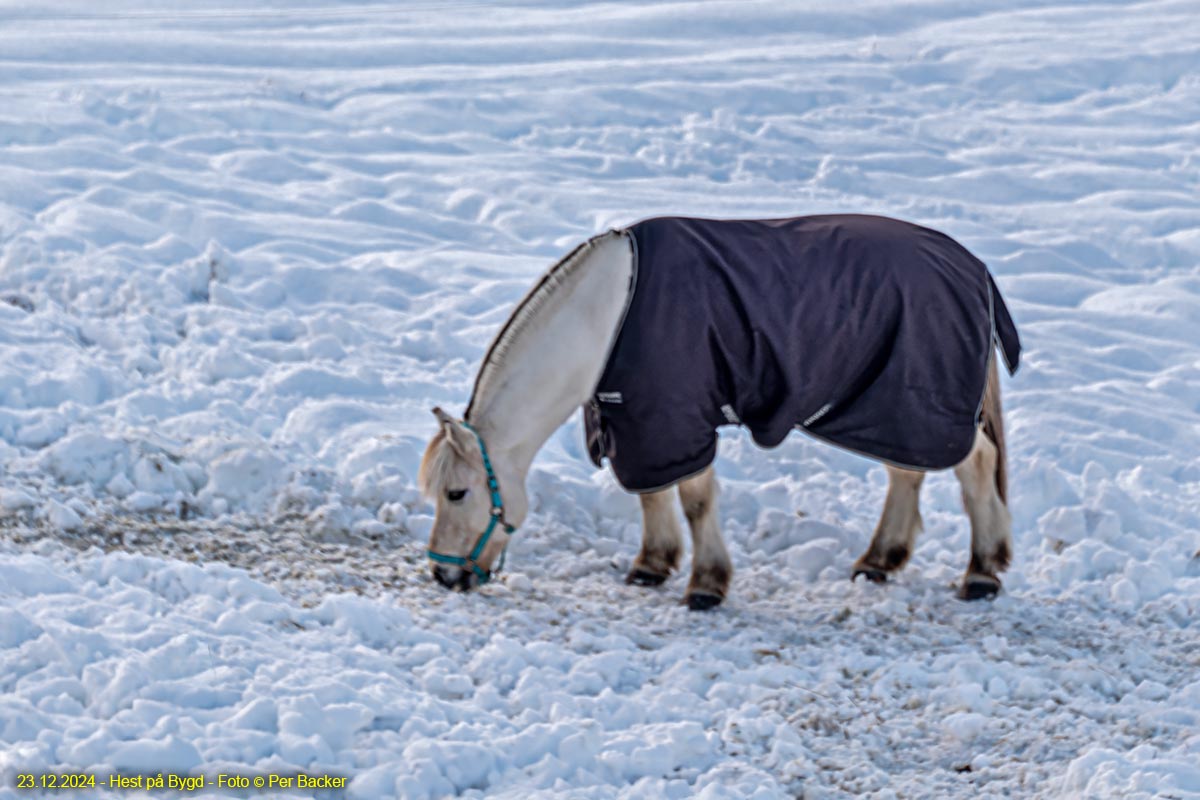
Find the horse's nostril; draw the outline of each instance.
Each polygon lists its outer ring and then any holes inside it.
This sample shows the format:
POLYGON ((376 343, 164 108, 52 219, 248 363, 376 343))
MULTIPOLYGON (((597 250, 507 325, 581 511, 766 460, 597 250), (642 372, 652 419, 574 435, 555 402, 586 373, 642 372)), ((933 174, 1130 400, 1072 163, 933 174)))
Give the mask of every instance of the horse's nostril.
POLYGON ((451 589, 455 588, 457 583, 460 579, 461 570, 455 568, 451 570, 439 565, 435 565, 432 569, 433 575, 436 581, 445 588, 451 589))
POLYGON ((449 589, 462 592, 470 591, 477 583, 476 576, 470 571, 453 566, 433 565, 432 570, 434 579, 442 586, 449 589))

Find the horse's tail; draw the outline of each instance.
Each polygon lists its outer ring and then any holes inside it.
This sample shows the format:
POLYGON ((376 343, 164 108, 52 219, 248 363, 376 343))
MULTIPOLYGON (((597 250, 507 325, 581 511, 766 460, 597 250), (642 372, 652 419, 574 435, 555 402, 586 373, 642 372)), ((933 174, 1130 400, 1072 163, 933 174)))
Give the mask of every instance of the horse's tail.
POLYGON ((998 372, 995 353, 990 360, 981 413, 981 423, 983 432, 993 443, 997 450, 997 455, 994 479, 1000 500, 1007 505, 1006 449, 998 372))

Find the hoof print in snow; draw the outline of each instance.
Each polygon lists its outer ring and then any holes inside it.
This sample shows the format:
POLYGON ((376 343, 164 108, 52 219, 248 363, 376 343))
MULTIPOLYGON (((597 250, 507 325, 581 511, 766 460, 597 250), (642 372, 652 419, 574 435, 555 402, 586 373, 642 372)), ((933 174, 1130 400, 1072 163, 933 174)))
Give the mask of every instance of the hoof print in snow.
POLYGON ((7 294, 0 296, 0 300, 27 313, 33 313, 35 309, 34 303, 29 298, 19 294, 7 294))
POLYGON ((965 580, 958 592, 958 597, 963 600, 969 601, 994 598, 1001 588, 998 580, 982 576, 971 576, 965 580))
POLYGON ((634 567, 628 574, 625 579, 626 584, 640 586, 651 587, 660 585, 665 581, 668 576, 664 574, 655 573, 645 569, 634 567))
POLYGON ((852 575, 852 582, 855 582, 860 575, 866 578, 867 581, 878 584, 886 583, 888 579, 885 571, 871 567, 860 567, 855 569, 852 575))
POLYGON ((716 607, 722 603, 723 597, 712 594, 700 592, 695 592, 687 595, 685 599, 690 611, 702 611, 709 610, 716 607))

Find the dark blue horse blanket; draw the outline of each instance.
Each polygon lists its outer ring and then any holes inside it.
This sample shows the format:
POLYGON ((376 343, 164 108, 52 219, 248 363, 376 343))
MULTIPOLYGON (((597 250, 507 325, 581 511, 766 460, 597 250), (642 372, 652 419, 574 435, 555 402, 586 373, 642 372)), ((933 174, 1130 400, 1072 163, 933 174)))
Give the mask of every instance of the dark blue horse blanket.
POLYGON ((634 492, 657 490, 705 469, 715 458, 719 425, 744 424, 761 447, 775 447, 795 428, 847 449, 911 469, 941 469, 963 461, 973 445, 992 353, 997 345, 1011 374, 1018 366, 1020 345, 1016 328, 985 264, 943 233, 893 219, 861 215, 826 215, 774 220, 714 220, 668 217, 645 220, 625 229, 634 244, 635 269, 628 308, 592 400, 584 407, 588 449, 597 466, 607 457, 620 484, 634 492))

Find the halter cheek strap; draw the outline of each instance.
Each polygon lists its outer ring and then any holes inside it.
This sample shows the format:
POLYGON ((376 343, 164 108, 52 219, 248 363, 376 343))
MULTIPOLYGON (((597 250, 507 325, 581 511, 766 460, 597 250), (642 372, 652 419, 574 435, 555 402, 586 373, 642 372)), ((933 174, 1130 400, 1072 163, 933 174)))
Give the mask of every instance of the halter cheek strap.
POLYGON ((483 440, 478 431, 469 423, 464 421, 460 423, 474 434, 478 442, 486 474, 492 507, 488 525, 467 557, 438 553, 431 549, 426 550, 430 560, 440 563, 452 565, 469 570, 475 574, 481 584, 488 582, 492 576, 504 568, 507 545, 502 551, 498 565, 495 571, 484 570, 478 562, 498 524, 502 525, 506 534, 512 535, 517 529, 504 520, 504 508, 496 476, 483 440))

